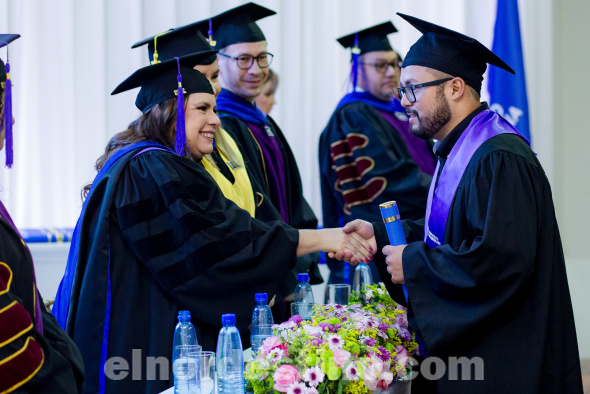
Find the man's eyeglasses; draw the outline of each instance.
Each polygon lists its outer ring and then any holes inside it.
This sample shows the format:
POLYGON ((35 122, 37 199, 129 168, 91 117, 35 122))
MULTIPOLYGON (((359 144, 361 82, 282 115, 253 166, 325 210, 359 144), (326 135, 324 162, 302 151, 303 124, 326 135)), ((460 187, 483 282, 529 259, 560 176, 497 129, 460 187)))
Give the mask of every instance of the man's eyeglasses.
POLYGON ((219 55, 236 60, 238 68, 243 69, 249 69, 253 64, 256 58, 257 63, 260 68, 265 68, 269 67, 273 59, 273 55, 270 53, 263 53, 255 57, 251 55, 241 55, 237 57, 230 56, 220 52, 218 52, 219 55))
POLYGON ((359 63, 363 65, 368 65, 374 67, 377 73, 384 74, 390 65, 394 70, 401 69, 401 62, 400 61, 396 61, 392 62, 388 62, 368 63, 359 63))
POLYGON ((402 99, 405 94, 410 103, 416 102, 415 92, 414 91, 419 88, 439 85, 445 82, 452 80, 454 78, 446 78, 433 81, 420 84, 405 86, 398 88, 400 98, 400 102, 402 99))

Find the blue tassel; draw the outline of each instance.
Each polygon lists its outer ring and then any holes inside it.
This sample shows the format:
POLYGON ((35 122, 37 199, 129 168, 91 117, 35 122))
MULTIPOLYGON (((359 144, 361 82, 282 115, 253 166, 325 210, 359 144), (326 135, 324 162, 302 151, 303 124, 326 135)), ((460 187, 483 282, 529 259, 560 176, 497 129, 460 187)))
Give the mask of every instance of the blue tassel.
POLYGON ((6 167, 11 168, 13 163, 13 145, 12 102, 11 82, 10 77, 10 66, 8 62, 8 55, 7 60, 5 67, 6 74, 5 91, 5 98, 4 107, 3 122, 5 130, 6 152, 6 167))
POLYGON ((216 45, 216 41, 214 40, 213 39, 212 19, 209 19, 209 30, 208 28, 209 43, 211 47, 215 47, 216 45))
POLYGON ((360 49, 358 46, 358 33, 355 34, 354 46, 352 49, 352 63, 351 76, 353 87, 353 92, 357 90, 356 89, 358 78, 358 70, 360 53, 360 49))
POLYGON ((177 122, 176 127, 175 146, 175 150, 178 155, 184 156, 186 139, 185 126, 184 101, 184 90, 182 86, 182 76, 180 72, 180 68, 179 57, 174 57, 177 61, 178 71, 177 80, 178 84, 177 97, 177 122))

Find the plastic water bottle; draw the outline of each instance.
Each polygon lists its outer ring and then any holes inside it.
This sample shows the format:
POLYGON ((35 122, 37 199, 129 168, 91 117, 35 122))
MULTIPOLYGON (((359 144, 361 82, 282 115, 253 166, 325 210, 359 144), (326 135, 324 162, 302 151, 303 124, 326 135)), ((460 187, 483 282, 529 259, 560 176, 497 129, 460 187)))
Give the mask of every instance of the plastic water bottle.
POLYGON ((294 302, 298 302, 309 303, 314 304, 314 298, 312 289, 309 283, 309 275, 306 273, 299 273, 298 276, 298 280, 300 283, 296 286, 294 294, 294 302))
POLYGON ((187 354, 179 353, 176 346, 198 345, 196 333, 194 326, 190 320, 191 317, 190 312, 185 310, 178 313, 178 321, 174 333, 172 355, 173 353, 173 367, 175 394, 188 394, 197 393, 198 389, 197 383, 198 359, 191 357, 187 354))
POLYGON ((312 318, 313 312, 314 297, 312 289, 309 283, 309 275, 305 273, 298 274, 298 279, 300 283, 296 286, 294 294, 294 299, 292 307, 292 311, 297 309, 297 313, 305 320, 309 320, 312 318))
POLYGON ((219 333, 217 345, 216 360, 218 389, 218 393, 237 394, 245 394, 244 372, 243 351, 240 336, 238 330, 235 326, 235 314, 225 314, 221 316, 223 326, 219 333))
POLYGON ((257 293, 255 296, 256 305, 253 310, 251 324, 251 347, 253 354, 257 354, 259 348, 264 340, 273 334, 272 333, 270 326, 274 324, 272 313, 270 307, 267 305, 268 299, 267 293, 257 293))
POLYGON ((368 265, 364 263, 361 263, 356 266, 353 283, 353 291, 358 293, 360 301, 363 306, 366 302, 365 298, 360 296, 360 291, 364 290, 365 286, 369 285, 373 285, 373 280, 372 276, 371 271, 368 265))

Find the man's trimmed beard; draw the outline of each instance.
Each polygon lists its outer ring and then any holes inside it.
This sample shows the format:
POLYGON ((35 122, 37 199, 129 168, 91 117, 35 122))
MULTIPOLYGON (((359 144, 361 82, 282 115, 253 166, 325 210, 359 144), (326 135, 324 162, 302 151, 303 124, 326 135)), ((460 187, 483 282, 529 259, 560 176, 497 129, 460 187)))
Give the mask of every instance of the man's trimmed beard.
POLYGON ((407 114, 414 114, 418 123, 417 125, 410 125, 410 132, 415 136, 425 140, 432 139, 440 130, 444 126, 448 123, 451 118, 451 112, 450 107, 444 93, 444 86, 439 86, 437 89, 435 105, 436 105, 431 116, 426 116, 420 117, 416 111, 411 110, 407 110, 407 114))

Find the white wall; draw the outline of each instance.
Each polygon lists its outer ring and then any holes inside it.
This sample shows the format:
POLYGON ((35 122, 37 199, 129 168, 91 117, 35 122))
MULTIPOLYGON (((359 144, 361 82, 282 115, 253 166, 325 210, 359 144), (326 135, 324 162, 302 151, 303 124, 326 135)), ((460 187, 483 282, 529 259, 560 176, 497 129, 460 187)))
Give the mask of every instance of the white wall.
POLYGON ((590 278, 590 254, 588 250, 590 207, 587 200, 590 195, 590 183, 588 151, 590 144, 590 130, 588 123, 587 93, 590 89, 590 80, 588 73, 590 62, 590 45, 587 40, 590 29, 587 18, 590 14, 590 2, 583 0, 560 0, 553 3, 553 37, 551 57, 555 64, 552 83, 554 102, 554 132, 551 139, 555 150, 555 177, 552 185, 564 248, 573 303, 581 355, 586 358, 590 358, 590 287, 588 282, 590 278))

